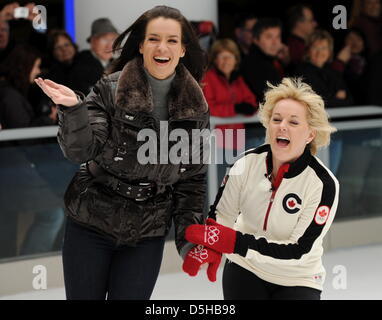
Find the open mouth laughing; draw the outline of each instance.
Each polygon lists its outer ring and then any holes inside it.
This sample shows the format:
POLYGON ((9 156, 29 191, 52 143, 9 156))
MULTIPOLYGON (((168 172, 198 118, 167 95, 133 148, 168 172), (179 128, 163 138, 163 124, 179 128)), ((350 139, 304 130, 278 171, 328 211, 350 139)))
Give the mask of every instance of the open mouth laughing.
POLYGON ((171 59, 168 57, 155 56, 154 59, 155 62, 160 65, 165 65, 169 63, 171 59))
POLYGON ((279 147, 283 147, 283 148, 288 146, 290 143, 290 139, 286 137, 278 136, 276 139, 277 144, 279 147))

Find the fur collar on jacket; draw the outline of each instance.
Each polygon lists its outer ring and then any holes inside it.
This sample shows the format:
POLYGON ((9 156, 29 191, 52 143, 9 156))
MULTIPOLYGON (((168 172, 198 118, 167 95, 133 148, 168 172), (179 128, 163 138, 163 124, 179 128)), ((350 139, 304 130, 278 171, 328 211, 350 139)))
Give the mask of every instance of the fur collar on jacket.
MULTIPOLYGON (((143 68, 143 63, 141 58, 135 58, 127 63, 119 74, 116 90, 116 105, 125 110, 132 112, 144 112, 151 113, 154 107, 153 102, 152 92, 143 68)), ((208 106, 201 89, 197 82, 186 68, 180 63, 176 69, 176 75, 171 85, 169 93, 168 102, 169 114, 171 118, 178 119, 198 118, 204 115, 208 110, 208 106)))

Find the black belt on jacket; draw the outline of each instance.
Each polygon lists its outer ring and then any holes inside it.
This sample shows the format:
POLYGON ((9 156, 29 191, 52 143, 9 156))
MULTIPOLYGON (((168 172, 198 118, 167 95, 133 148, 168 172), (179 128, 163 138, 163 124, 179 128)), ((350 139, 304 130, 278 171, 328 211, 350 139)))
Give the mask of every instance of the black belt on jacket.
POLYGON ((153 182, 138 182, 134 184, 127 183, 110 174, 95 162, 90 160, 86 165, 90 174, 95 178, 95 182, 98 182, 108 187, 120 195, 127 198, 132 199, 136 201, 145 201, 152 197, 156 195, 156 184, 153 182))

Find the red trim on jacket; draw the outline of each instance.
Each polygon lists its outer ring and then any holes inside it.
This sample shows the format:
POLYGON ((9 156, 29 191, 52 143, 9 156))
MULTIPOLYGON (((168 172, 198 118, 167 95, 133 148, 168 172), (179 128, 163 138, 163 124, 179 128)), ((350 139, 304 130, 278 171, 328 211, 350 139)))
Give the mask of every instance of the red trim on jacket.
MULTIPOLYGON (((281 166, 278 171, 275 179, 273 183, 272 184, 272 193, 267 210, 265 217, 263 226, 263 230, 266 231, 270 212, 277 190, 281 183, 285 173, 289 171, 290 165, 291 164, 287 163, 281 166)), ((267 162, 266 160, 266 164, 267 166, 267 162)))

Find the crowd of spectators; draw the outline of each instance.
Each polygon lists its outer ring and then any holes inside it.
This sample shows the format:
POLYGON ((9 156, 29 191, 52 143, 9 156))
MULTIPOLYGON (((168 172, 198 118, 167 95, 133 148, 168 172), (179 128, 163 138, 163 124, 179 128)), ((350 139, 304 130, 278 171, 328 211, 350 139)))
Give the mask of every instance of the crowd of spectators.
MULTIPOLYGON (((16 2, 4 6, 0 12, 0 123, 2 129, 6 129, 36 126, 53 125, 57 123, 57 116, 56 107, 52 101, 44 95, 34 83, 34 79, 39 76, 50 79, 87 95, 93 86, 102 76, 104 72, 113 59, 112 45, 119 33, 108 18, 100 18, 95 20, 89 28, 90 32, 87 40, 90 48, 85 50, 79 50, 78 46, 65 30, 57 29, 48 30, 44 33, 39 32, 33 28, 34 15, 30 14, 29 18, 15 19, 14 10, 20 5, 16 2)), ((34 4, 30 3, 26 5, 32 14, 34 4)))
MULTIPOLYGON (((14 12, 20 5, 15 2, 0 8, 0 130, 53 125, 57 124, 57 106, 35 84, 34 79, 41 76, 52 80, 69 87, 86 95, 90 92, 91 88, 101 77, 113 58, 112 45, 119 33, 108 18, 96 19, 89 28, 89 50, 79 50, 77 45, 65 30, 56 29, 39 32, 33 28, 33 3, 26 4, 30 14, 27 18, 15 18, 14 12)), ((0 149, 0 165, 2 169, 1 175, 5 182, 1 186, 1 198, 3 206, 0 216, 0 258, 41 253, 54 250, 56 244, 60 249, 59 235, 63 225, 64 215, 62 207, 63 191, 78 166, 63 160, 63 156, 57 144, 43 142, 31 139, 23 142, 15 141, 5 141, 0 149), (33 216, 21 242, 18 240, 18 216, 32 213, 33 216)))
MULTIPOLYGON (((382 55, 382 25, 380 0, 354 0, 350 22, 343 43, 335 43, 330 30, 324 30, 318 25, 312 7, 304 4, 295 5, 287 9, 285 22, 278 17, 258 17, 255 12, 237 16, 233 32, 239 55, 235 60, 234 76, 240 75, 258 102, 262 101, 267 81, 274 84, 278 82, 285 76, 302 76, 320 94, 325 98, 327 107, 375 104, 382 105, 380 81, 377 80, 380 74, 382 55)), ((43 33, 35 31, 32 26, 33 14, 33 3, 27 4, 31 14, 25 19, 15 19, 13 12, 20 5, 16 2, 4 6, 0 12, 0 122, 2 129, 53 124, 57 121, 56 106, 38 90, 33 82, 34 77, 42 76, 81 92, 86 95, 97 80, 101 78, 106 68, 113 59, 112 44, 119 32, 108 18, 98 18, 89 27, 89 49, 81 50, 65 30, 53 29, 43 33)), ((214 25, 209 21, 193 22, 204 50, 209 51, 216 39, 222 40, 214 25)), ((217 72, 216 61, 210 61, 210 66, 214 71, 207 72, 206 79, 210 82, 211 72, 217 72)), ((232 116, 237 113, 223 111, 222 115, 232 116)), ((228 82, 233 82, 230 78, 225 76, 228 82)), ((237 101, 227 101, 231 105, 237 101)))
POLYGON ((343 43, 335 43, 333 35, 334 30, 325 30, 317 23, 312 8, 305 4, 298 4, 287 9, 285 22, 276 17, 258 17, 252 14, 247 14, 238 19, 237 26, 235 30, 236 41, 242 53, 242 73, 249 86, 261 103, 267 81, 274 84, 278 82, 285 76, 296 76, 301 77, 312 86, 315 91, 323 96, 328 108, 333 107, 371 105, 381 105, 380 93, 382 88, 378 80, 382 54, 381 48, 382 38, 381 0, 354 0, 352 14, 343 43))

